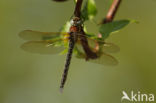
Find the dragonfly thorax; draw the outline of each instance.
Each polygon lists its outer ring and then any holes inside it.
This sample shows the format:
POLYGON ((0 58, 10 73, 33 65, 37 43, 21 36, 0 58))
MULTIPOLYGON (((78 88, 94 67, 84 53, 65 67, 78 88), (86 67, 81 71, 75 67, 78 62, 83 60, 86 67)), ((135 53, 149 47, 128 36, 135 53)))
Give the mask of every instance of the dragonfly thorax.
POLYGON ((74 17, 70 22, 71 25, 74 26, 81 26, 82 24, 82 22, 80 18, 76 17, 74 17))

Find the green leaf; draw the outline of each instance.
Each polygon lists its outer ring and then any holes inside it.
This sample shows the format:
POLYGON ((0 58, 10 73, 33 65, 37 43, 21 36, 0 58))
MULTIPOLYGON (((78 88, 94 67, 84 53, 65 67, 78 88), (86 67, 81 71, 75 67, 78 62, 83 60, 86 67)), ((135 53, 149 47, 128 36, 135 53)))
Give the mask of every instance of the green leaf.
POLYGON ((84 21, 89 20, 91 20, 96 16, 97 12, 96 5, 94 0, 88 0, 85 4, 83 9, 81 13, 81 16, 84 21))
POLYGON ((68 45, 69 42, 63 42, 62 46, 63 44, 65 48, 60 54, 62 55, 67 53, 68 51, 69 45, 68 47, 69 43, 68 45))
MULTIPOLYGON (((61 28, 59 31, 62 32, 69 32, 69 29, 71 25, 69 21, 67 21, 61 28)), ((68 42, 61 41, 63 42, 59 43, 59 45, 63 46, 62 45, 66 48, 60 53, 62 55, 67 53, 68 51, 68 42)), ((63 36, 62 38, 64 38, 63 36)))
POLYGON ((73 52, 77 58, 81 59, 85 58, 85 54, 81 52, 80 51, 75 45, 73 52))
POLYGON ((102 35, 102 39, 106 39, 112 32, 118 31, 123 28, 127 25, 132 22, 133 22, 135 21, 125 20, 117 20, 119 21, 114 21, 109 23, 103 24, 100 26, 99 31, 102 35))
POLYGON ((88 15, 89 19, 92 19, 97 13, 96 4, 95 6, 95 1, 93 0, 88 0, 88 15))
POLYGON ((77 0, 73 0, 75 4, 77 1, 77 0))
POLYGON ((62 55, 63 55, 67 53, 68 51, 68 49, 66 48, 59 54, 62 55))
POLYGON ((68 32, 71 25, 69 21, 68 20, 65 24, 65 25, 62 26, 60 30, 60 32, 68 32))

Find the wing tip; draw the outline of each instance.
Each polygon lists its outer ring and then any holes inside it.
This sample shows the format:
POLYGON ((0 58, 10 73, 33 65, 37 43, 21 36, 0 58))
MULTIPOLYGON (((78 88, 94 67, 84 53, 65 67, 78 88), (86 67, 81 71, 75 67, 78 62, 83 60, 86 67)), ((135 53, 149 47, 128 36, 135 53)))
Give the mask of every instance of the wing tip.
POLYGON ((25 38, 25 36, 27 33, 33 31, 31 30, 22 30, 24 31, 20 31, 18 34, 18 36, 24 40, 28 40, 25 38))

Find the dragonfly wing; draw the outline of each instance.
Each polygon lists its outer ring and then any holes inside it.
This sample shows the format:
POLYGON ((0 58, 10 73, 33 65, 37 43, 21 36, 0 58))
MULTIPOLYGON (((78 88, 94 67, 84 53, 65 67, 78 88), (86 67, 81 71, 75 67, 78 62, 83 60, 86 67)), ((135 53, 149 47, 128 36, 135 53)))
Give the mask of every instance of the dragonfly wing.
POLYGON ((81 44, 77 42, 75 45, 75 48, 80 52, 84 53, 84 50, 81 44))
POLYGON ((116 53, 120 51, 120 48, 116 45, 112 43, 105 43, 103 44, 102 45, 102 52, 111 53, 116 53))
POLYGON ((19 33, 19 37, 20 37, 25 40, 31 40, 29 41, 34 40, 49 40, 54 38, 58 38, 62 36, 60 35, 64 35, 68 33, 58 32, 42 32, 30 30, 25 30, 19 33))
POLYGON ((102 52, 111 53, 116 53, 120 51, 120 48, 116 45, 112 43, 107 43, 103 41, 104 42, 96 40, 89 38, 88 41, 90 47, 94 50, 94 49, 97 50, 98 48, 96 47, 100 47, 99 48, 102 52))
POLYGON ((24 50, 32 53, 45 54, 54 54, 59 53, 64 50, 64 47, 55 45, 54 42, 44 41, 29 41, 25 43, 20 47, 24 50))
POLYGON ((89 62, 95 63, 108 66, 114 66, 118 64, 118 61, 112 56, 108 54, 104 53, 96 59, 89 60, 89 62))
POLYGON ((86 58, 86 54, 84 52, 82 45, 81 45, 78 43, 76 43, 74 49, 76 52, 73 53, 75 53, 77 58, 81 59, 85 59, 86 58))

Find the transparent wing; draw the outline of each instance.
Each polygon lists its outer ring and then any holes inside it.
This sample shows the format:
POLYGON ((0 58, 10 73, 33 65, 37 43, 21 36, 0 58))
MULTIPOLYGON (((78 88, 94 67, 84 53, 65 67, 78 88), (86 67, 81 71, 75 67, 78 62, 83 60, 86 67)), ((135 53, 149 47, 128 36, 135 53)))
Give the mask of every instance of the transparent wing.
POLYGON ((47 41, 29 41, 25 43, 21 46, 22 49, 28 52, 42 54, 54 54, 59 53, 64 50, 64 47, 60 46, 57 46, 55 43, 57 42, 47 41))
POLYGON ((25 30, 19 33, 19 37, 20 37, 25 40, 31 40, 29 41, 34 40, 49 40, 55 38, 53 39, 57 38, 60 38, 62 34, 63 35, 66 35, 68 33, 58 32, 42 32, 30 30, 25 30))
POLYGON ((112 56, 108 54, 104 53, 96 59, 92 59, 92 61, 90 58, 89 62, 95 63, 108 66, 114 66, 118 64, 118 61, 112 56))
POLYGON ((103 40, 102 40, 99 38, 93 35, 93 36, 84 35, 79 33, 78 36, 79 34, 79 38, 83 38, 83 37, 87 38, 89 46, 95 51, 98 51, 99 49, 103 52, 110 53, 115 53, 120 51, 120 48, 116 45, 112 43, 107 43, 103 40))
POLYGON ((116 53, 120 51, 120 48, 116 45, 112 43, 107 43, 103 41, 90 38, 87 38, 88 42, 90 47, 95 51, 100 49, 102 52, 111 53, 116 53))
POLYGON ((102 46, 102 51, 108 53, 116 53, 120 51, 120 48, 116 45, 112 43, 104 43, 102 46))
MULTIPOLYGON (((100 56, 99 54, 99 57, 96 59, 90 59, 87 61, 94 63, 108 66, 114 66, 118 64, 118 61, 112 56, 104 52, 102 52, 100 56)), ((76 45, 76 49, 75 47, 76 51, 76 57, 80 59, 86 59, 87 56, 86 55, 83 50, 82 46, 80 45, 76 45)))

